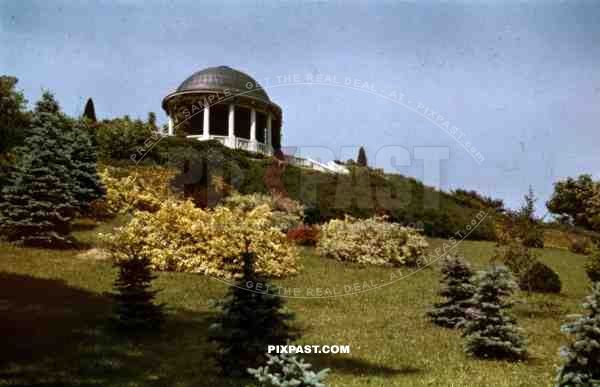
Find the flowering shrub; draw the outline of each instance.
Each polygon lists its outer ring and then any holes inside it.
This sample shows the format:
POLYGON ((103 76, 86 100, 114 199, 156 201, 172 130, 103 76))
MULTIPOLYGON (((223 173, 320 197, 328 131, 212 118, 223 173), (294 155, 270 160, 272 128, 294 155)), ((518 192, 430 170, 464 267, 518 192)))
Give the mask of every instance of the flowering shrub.
POLYGON ((268 276, 279 277, 296 273, 299 267, 297 260, 298 254, 297 249, 286 241, 285 234, 272 226, 272 214, 269 207, 265 205, 246 211, 232 209, 222 206, 207 210, 196 207, 191 200, 183 201, 168 199, 159 205, 159 209, 154 213, 143 211, 134 212, 132 220, 112 234, 103 236, 109 249, 116 259, 125 259, 129 251, 137 251, 139 255, 148 256, 156 270, 195 272, 227 279, 237 279, 242 271, 242 263, 239 258, 245 250, 248 241, 250 251, 255 253, 256 257, 255 265, 257 272, 268 276))
POLYGON ((106 167, 101 170, 99 174, 106 188, 105 208, 113 214, 124 213, 134 210, 138 210, 154 212, 160 208, 161 203, 170 196, 169 183, 170 179, 174 176, 175 172, 172 170, 164 168, 134 168, 129 172, 110 167, 106 167))
POLYGON ((303 224, 292 229, 287 232, 287 236, 288 240, 293 241, 301 245, 316 245, 319 239, 320 230, 318 225, 303 224))
POLYGON ((233 208, 245 211, 249 211, 260 206, 265 205, 271 209, 272 213, 273 226, 285 232, 301 224, 304 217, 304 213, 302 205, 298 202, 290 199, 285 199, 282 197, 272 197, 268 195, 257 193, 245 195, 237 193, 223 199, 223 205, 229 208, 233 208))
POLYGON ((374 217, 367 219, 356 219, 348 216, 343 220, 332 220, 322 226, 320 239, 317 245, 317 250, 321 255, 337 259, 341 261, 349 261, 363 264, 384 265, 400 265, 412 263, 420 256, 428 245, 424 237, 415 230, 410 228, 404 227, 396 223, 387 222, 384 218, 374 217))

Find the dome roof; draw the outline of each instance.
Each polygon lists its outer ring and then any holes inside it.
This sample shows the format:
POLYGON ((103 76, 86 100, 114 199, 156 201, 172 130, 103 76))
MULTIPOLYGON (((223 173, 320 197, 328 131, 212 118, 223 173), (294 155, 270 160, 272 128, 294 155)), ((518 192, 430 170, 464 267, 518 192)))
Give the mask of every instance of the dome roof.
POLYGON ((270 99, 267 94, 253 78, 242 72, 226 66, 220 66, 216 67, 212 67, 201 70, 193 74, 180 84, 175 92, 204 91, 223 91, 228 88, 232 94, 239 94, 244 93, 244 96, 255 98, 270 103, 270 99), (251 84, 252 88, 247 87, 251 84))

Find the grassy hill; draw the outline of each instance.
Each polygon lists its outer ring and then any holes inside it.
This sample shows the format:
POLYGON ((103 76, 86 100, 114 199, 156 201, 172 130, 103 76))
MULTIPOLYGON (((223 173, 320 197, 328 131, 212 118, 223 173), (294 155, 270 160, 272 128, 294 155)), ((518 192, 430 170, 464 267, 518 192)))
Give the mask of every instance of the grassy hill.
MULTIPOLYGON (((495 236, 494 228, 495 202, 471 192, 445 193, 424 185, 416 179, 397 174, 387 174, 367 168, 352 167, 350 175, 334 175, 292 165, 288 165, 283 172, 283 166, 278 171, 282 172, 281 180, 290 197, 303 203, 313 217, 321 221, 342 217, 347 214, 357 217, 367 217, 375 215, 386 215, 393 221, 423 228, 427 236, 450 237, 459 232, 466 235, 474 220, 481 220, 481 210, 488 214, 485 220, 470 232, 469 239, 493 240, 495 236)), ((233 187, 243 193, 268 193, 264 180, 265 174, 272 164, 272 159, 237 150, 232 150, 215 141, 199 142, 176 138, 162 138, 143 159, 141 164, 154 164, 175 166, 186 173, 179 181, 181 186, 190 192, 209 192, 210 176, 221 176, 233 187)), ((205 197, 197 199, 201 202, 211 201, 205 197)), ((131 165, 129 161, 116 164, 131 165)), ((275 175, 270 181, 279 180, 275 175)))
MULTIPOLYGON (((207 340, 207 329, 212 311, 208 306, 209 299, 223 296, 228 286, 202 275, 183 273, 159 273, 156 286, 163 289, 158 300, 169 305, 169 319, 164 330, 151 338, 114 336, 104 327, 110 314, 111 302, 107 295, 116 276, 115 268, 93 251, 55 251, 16 247, 0 243, 0 303, 3 315, 0 325, 0 332, 5 342, 0 353, 0 386, 181 386, 241 386, 241 381, 219 377, 212 355, 214 348, 207 340)), ((541 259, 559 273, 563 282, 561 295, 542 295, 518 293, 514 314, 530 341, 531 359, 525 362, 512 363, 474 360, 463 353, 460 332, 440 328, 429 323, 424 313, 437 298, 439 275, 436 264, 414 273, 395 283, 369 291, 340 298, 290 299, 288 305, 298 318, 297 323, 304 333, 299 343, 311 345, 350 345, 351 353, 344 355, 304 355, 318 369, 331 366, 332 371, 326 382, 332 387, 387 386, 486 386, 507 387, 551 386, 559 360, 558 349, 568 339, 558 330, 567 314, 580 312, 578 305, 589 289, 583 267, 586 257, 563 250, 546 248, 538 251, 541 259)), ((314 250, 307 248, 302 255, 303 271, 295 277, 277 281, 280 286, 295 288, 341 287, 388 277, 390 269, 378 267, 361 267, 315 256, 314 250)), ((457 249, 478 268, 485 267, 494 249, 493 242, 463 241, 457 249)), ((113 224, 103 224, 98 228, 76 233, 76 238, 96 244, 96 232, 106 232, 113 224)), ((432 250, 444 240, 429 238, 432 250)))

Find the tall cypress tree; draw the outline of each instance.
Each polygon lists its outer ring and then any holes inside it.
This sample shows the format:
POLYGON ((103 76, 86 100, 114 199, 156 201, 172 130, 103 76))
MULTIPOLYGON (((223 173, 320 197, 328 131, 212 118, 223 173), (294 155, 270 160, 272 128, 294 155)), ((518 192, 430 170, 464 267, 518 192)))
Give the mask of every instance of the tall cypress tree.
POLYGON ((561 349, 561 355, 565 358, 565 362, 559 370, 556 387, 595 386, 600 386, 600 283, 595 283, 592 289, 592 293, 587 297, 583 307, 589 311, 589 315, 579 315, 576 320, 562 326, 562 331, 575 336, 575 340, 570 344, 561 349))
POLYGON ((88 98, 84 110, 83 117, 93 122, 97 121, 94 104, 92 98, 88 98))
POLYGON ((427 314, 432 322, 443 327, 454 328, 465 320, 467 316, 465 311, 473 305, 471 299, 475 291, 475 286, 472 278, 474 273, 469 264, 462 257, 452 257, 450 256, 442 260, 442 286, 439 292, 440 296, 444 297, 446 301, 435 304, 433 309, 427 314))
POLYGON ((73 181, 71 175, 70 143, 64 129, 64 118, 56 114, 41 112, 36 114, 30 134, 25 140, 24 146, 16 149, 17 161, 8 179, 8 184, 2 188, 0 195, 0 230, 10 241, 17 241, 27 245, 58 247, 65 247, 73 243, 68 236, 70 230, 69 223, 78 203, 73 195, 73 181))
POLYGON ((466 339, 465 351, 473 356, 481 358, 518 360, 527 357, 526 342, 514 320, 506 311, 512 306, 511 302, 505 300, 517 287, 510 270, 503 266, 494 266, 487 271, 480 272, 478 276, 477 287, 475 294, 472 299, 473 305, 467 312, 467 319, 465 323, 460 325, 465 327, 463 335, 466 339))
POLYGON ((357 161, 357 165, 364 167, 365 167, 368 165, 366 153, 363 147, 361 146, 358 153, 357 161))

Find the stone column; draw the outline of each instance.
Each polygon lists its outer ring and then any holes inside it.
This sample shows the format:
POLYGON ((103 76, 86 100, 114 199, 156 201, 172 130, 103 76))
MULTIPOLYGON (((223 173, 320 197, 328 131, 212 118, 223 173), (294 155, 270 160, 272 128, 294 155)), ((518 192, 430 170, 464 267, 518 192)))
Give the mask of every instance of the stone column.
POLYGON ((269 113, 267 119, 267 134, 265 142, 266 142, 267 146, 267 151, 270 155, 272 152, 272 115, 273 114, 269 113))
POLYGON ((258 149, 256 138, 256 113, 255 109, 251 109, 251 116, 250 137, 250 147, 252 151, 256 152, 258 149))
POLYGON ((228 143, 230 148, 236 148, 235 139, 235 130, 234 126, 235 122, 235 106, 232 104, 229 105, 228 126, 228 143))
POLYGON ((173 135, 174 129, 174 125, 173 120, 169 115, 168 122, 168 135, 171 136, 173 135))
POLYGON ((208 140, 210 135, 210 109, 209 105, 204 107, 203 118, 203 130, 202 132, 203 140, 208 140))

